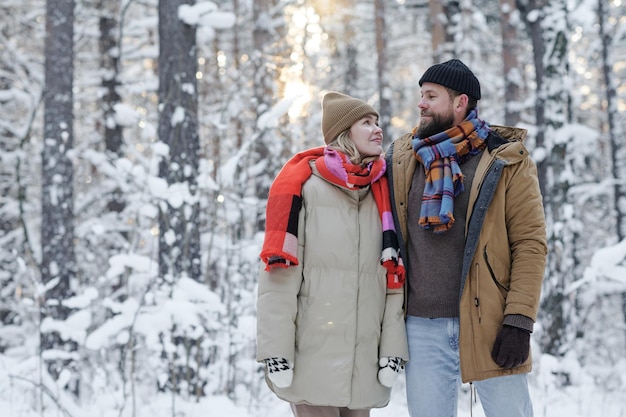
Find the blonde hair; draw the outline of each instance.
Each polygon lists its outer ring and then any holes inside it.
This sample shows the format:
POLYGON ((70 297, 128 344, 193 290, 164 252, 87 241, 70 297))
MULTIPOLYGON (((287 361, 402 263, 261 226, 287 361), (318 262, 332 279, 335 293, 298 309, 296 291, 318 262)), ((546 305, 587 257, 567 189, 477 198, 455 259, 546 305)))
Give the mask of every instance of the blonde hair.
POLYGON ((327 145, 330 147, 338 151, 345 153, 353 164, 362 166, 363 167, 372 162, 380 158, 380 155, 376 156, 370 156, 362 157, 356 146, 350 137, 350 130, 348 129, 342 132, 332 141, 327 145))

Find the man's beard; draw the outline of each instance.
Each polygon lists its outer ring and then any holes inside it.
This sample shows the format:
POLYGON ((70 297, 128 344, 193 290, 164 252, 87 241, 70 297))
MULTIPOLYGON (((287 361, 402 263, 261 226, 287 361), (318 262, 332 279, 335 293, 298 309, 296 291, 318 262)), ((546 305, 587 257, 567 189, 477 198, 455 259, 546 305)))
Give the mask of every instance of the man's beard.
POLYGON ((454 118, 452 114, 448 113, 449 114, 430 114, 431 118, 430 122, 427 122, 423 119, 420 121, 417 132, 417 136, 420 138, 425 138, 429 137, 453 127, 454 122, 454 118))

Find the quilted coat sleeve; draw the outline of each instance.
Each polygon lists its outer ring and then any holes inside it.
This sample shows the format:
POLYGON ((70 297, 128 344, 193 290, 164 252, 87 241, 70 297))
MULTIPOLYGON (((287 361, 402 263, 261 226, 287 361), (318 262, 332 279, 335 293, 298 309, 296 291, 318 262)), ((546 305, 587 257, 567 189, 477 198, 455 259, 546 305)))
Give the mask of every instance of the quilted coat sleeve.
POLYGON ((404 316, 404 288, 394 290, 388 289, 381 333, 381 337, 379 351, 379 357, 401 357, 405 362, 409 361, 407 340, 404 316))
POLYGON ((302 275, 304 231, 304 209, 300 213, 298 237, 298 254, 299 264, 288 268, 274 268, 270 271, 263 270, 265 266, 262 262, 258 285, 257 312, 257 361, 261 362, 270 357, 282 357, 294 362, 296 329, 295 325, 297 312, 297 301, 302 281, 302 275))

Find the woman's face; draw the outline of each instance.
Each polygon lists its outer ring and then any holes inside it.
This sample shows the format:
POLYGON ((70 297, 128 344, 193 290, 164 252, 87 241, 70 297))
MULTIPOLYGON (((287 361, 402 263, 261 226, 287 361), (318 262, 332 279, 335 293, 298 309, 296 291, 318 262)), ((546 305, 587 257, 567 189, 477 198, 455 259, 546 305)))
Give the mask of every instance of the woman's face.
POLYGON ((350 132, 349 136, 355 145, 362 157, 373 156, 380 156, 383 152, 383 135, 382 130, 378 125, 378 119, 376 115, 370 114, 362 118, 353 124, 350 128, 350 132))

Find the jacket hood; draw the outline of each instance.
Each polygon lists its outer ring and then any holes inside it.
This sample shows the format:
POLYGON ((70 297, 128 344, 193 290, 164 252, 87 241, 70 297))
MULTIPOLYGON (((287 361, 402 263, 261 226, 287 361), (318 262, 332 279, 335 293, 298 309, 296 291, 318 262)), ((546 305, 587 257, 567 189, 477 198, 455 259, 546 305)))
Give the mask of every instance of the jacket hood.
POLYGON ((497 133, 502 137, 510 141, 516 141, 523 142, 526 137, 528 132, 527 129, 506 126, 496 125, 490 125, 491 129, 497 133))

